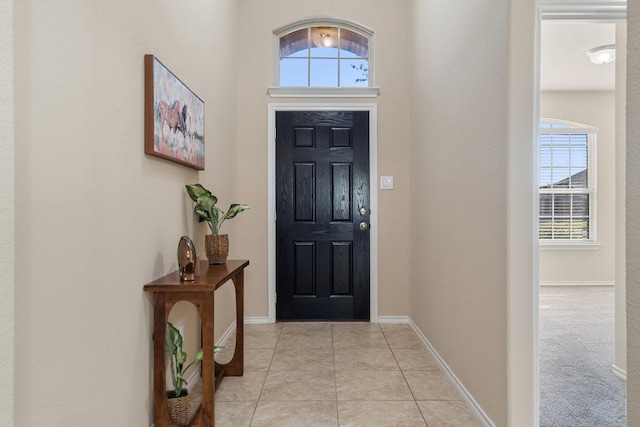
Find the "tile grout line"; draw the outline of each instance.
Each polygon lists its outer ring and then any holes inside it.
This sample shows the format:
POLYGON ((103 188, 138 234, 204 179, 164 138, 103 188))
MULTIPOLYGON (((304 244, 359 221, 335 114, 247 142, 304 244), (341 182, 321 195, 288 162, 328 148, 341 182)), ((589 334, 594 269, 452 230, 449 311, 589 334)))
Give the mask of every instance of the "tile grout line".
POLYGON ((413 398, 413 402, 421 417, 424 422, 426 427, 429 427, 427 421, 424 416, 418 404, 414 393, 408 382, 404 373, 405 370, 401 368, 400 364, 393 349, 390 344, 385 331, 382 331, 385 339, 393 356, 396 363, 405 383, 411 394, 413 398))
MULTIPOLYGON (((340 399, 339 401, 337 382, 337 371, 336 350, 339 350, 335 346, 335 332, 340 332, 341 328, 334 328, 335 325, 330 324, 332 362, 333 370, 335 398, 328 401, 335 401, 335 414, 337 425, 339 427, 341 424, 339 407, 340 399)), ((409 385, 405 373, 413 371, 410 369, 402 369, 397 355, 391 345, 387 334, 382 329, 381 331, 385 340, 387 350, 390 351, 399 371, 401 372, 403 379, 412 396, 412 401, 414 402, 414 406, 418 411, 425 426, 429 425, 419 405, 414 392, 409 385)), ((258 419, 254 418, 257 413, 257 406, 260 402, 266 385, 266 381, 272 369, 276 351, 283 334, 283 329, 276 331, 277 335, 277 339, 269 363, 268 363, 264 379, 254 406, 253 412, 249 418, 249 426, 258 419)), ((400 346, 396 350, 413 350, 415 347, 407 347, 401 342, 397 342, 400 346)), ((375 352, 379 350, 373 348, 369 349, 365 347, 361 350, 375 352)), ((391 401, 395 402, 396 400, 377 399, 380 401, 391 401)), ((368 369, 366 370, 379 371, 376 369, 368 369)), ((417 369, 417 371, 422 371, 423 369, 417 369)), ((428 368, 423 370, 430 371, 428 368)), ((387 331, 392 333, 395 331, 387 331)), ((424 349, 424 347, 419 348, 424 349)))
POLYGON ((257 411, 257 407, 260 402, 261 397, 270 371, 272 362, 275 357, 275 353, 282 334, 282 328, 278 332, 278 339, 273 350, 273 354, 270 361, 269 365, 266 371, 265 377, 257 399, 255 407, 249 423, 249 427, 250 427, 253 422, 255 415, 257 411))
POLYGON ((333 370, 334 382, 336 409, 336 418, 337 426, 340 427, 340 417, 339 406, 337 386, 337 377, 336 366, 335 355, 334 336, 334 332, 333 323, 331 323, 331 334, 332 354, 333 370))
MULTIPOLYGON (((406 384, 413 397, 413 401, 418 411, 426 426, 429 427, 426 419, 424 415, 417 402, 418 402, 415 396, 414 392, 408 382, 405 375, 405 370, 401 368, 400 364, 397 359, 396 355, 388 340, 386 335, 383 330, 383 334, 389 345, 389 347, 401 373, 406 384)), ((400 348, 397 349, 400 350, 400 348)))

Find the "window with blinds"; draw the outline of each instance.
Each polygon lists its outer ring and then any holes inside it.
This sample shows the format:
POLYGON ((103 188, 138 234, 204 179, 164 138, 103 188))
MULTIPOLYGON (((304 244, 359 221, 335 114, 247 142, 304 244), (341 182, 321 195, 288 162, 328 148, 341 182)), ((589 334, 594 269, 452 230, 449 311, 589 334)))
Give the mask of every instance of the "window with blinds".
POLYGON ((594 219, 595 194, 594 165, 594 149, 597 129, 569 122, 547 120, 540 123, 539 156, 540 169, 539 176, 540 210, 539 215, 539 239, 549 241, 586 241, 595 240, 594 219))

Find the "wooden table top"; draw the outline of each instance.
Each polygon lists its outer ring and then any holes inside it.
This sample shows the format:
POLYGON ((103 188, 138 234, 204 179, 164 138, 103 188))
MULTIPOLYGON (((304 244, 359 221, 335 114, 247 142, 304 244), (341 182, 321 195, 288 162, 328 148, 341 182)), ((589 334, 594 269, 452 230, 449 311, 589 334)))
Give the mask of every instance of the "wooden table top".
POLYGON ((214 291, 236 275, 249 265, 249 260, 227 260, 225 264, 221 264, 209 265, 207 260, 200 261, 200 275, 196 276, 193 282, 190 281, 180 282, 179 271, 177 270, 169 274, 144 285, 144 291, 149 292, 209 292, 214 291))

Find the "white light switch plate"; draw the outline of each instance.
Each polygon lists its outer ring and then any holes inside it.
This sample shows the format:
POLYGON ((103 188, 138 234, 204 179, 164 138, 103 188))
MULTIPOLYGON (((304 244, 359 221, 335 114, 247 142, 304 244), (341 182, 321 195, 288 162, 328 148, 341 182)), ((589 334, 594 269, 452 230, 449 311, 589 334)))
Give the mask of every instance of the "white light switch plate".
POLYGON ((380 179, 380 189, 386 189, 391 190, 394 188, 393 177, 394 176, 381 176, 380 179))

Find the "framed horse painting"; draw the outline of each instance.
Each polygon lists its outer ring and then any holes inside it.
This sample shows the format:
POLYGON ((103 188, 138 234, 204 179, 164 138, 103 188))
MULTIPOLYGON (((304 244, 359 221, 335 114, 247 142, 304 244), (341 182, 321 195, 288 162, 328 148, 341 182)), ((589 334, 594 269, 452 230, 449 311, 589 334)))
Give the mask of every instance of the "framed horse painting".
POLYGON ((156 58, 152 55, 145 55, 145 153, 170 160, 200 170, 204 170, 205 152, 204 125, 204 102, 197 96, 156 58))

